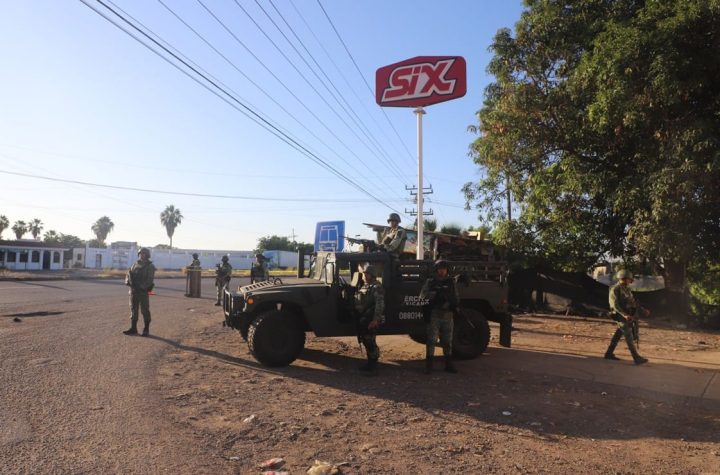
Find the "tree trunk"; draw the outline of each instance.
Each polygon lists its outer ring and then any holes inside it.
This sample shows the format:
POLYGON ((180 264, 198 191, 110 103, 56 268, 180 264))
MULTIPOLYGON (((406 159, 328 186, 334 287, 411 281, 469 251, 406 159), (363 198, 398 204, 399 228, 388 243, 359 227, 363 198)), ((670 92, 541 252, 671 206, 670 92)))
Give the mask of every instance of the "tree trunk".
POLYGON ((664 259, 663 274, 667 296, 667 311, 677 317, 683 317, 687 315, 688 309, 688 300, 686 290, 686 273, 687 263, 680 261, 675 261, 664 259))

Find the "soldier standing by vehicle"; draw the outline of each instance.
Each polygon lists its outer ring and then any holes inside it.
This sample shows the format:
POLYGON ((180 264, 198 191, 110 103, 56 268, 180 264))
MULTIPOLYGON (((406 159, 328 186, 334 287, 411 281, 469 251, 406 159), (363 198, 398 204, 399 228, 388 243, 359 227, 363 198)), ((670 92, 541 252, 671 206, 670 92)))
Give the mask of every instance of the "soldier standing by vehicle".
POLYGON ((265 281, 269 280, 269 272, 267 264, 267 260, 262 253, 257 253, 255 257, 256 257, 256 264, 253 265, 253 269, 251 271, 251 283, 261 281, 265 281))
POLYGON ((217 264, 216 269, 216 277, 217 299, 215 305, 220 307, 222 295, 225 287, 228 286, 231 279, 232 271, 232 267, 228 261, 229 259, 227 255, 223 255, 221 259, 221 264, 217 264))
POLYGON ((144 247, 138 251, 138 261, 131 266, 127 273, 125 282, 130 288, 129 292, 130 296, 131 322, 131 327, 122 333, 129 335, 137 335, 138 307, 140 310, 144 320, 144 328, 141 336, 148 336, 151 319, 149 304, 149 297, 148 293, 154 288, 154 274, 156 269, 150 260, 150 250, 144 247))
POLYGON ((399 227, 400 217, 397 213, 391 213, 388 218, 387 222, 390 224, 390 228, 385 230, 379 241, 379 245, 386 251, 396 256, 402 255, 407 238, 407 234, 404 228, 399 227))
POLYGON ((650 313, 636 302, 629 285, 633 281, 632 274, 626 270, 620 270, 617 274, 618 282, 609 289, 609 305, 612 317, 617 323, 617 329, 613 336, 604 356, 605 359, 616 360, 620 360, 614 355, 614 351, 621 337, 624 337, 634 361, 636 365, 647 363, 647 359, 642 357, 638 352, 633 341, 632 327, 633 323, 637 324, 638 317, 642 314, 646 316, 650 313))
POLYGON ((354 295, 354 308, 357 320, 358 341, 365 347, 368 362, 359 369, 365 371, 371 374, 377 374, 377 364, 379 357, 379 348, 376 342, 376 331, 384 320, 384 290, 381 284, 377 282, 377 269, 371 265, 366 265, 363 272, 363 284, 354 295))
POLYGON ((420 293, 420 298, 428 300, 428 309, 426 309, 426 358, 425 373, 429 374, 432 370, 435 345, 439 335, 445 362, 445 371, 452 373, 458 373, 453 363, 452 356, 453 322, 454 313, 458 310, 459 297, 454 279, 449 274, 449 264, 443 260, 437 260, 434 265, 434 276, 428 279, 423 286, 420 293))

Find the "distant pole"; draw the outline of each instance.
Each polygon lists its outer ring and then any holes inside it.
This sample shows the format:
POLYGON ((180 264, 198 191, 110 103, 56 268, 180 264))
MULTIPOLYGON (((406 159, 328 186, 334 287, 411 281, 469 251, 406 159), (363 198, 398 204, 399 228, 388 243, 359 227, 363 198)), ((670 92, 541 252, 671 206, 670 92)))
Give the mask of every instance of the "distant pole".
POLYGON ((422 121, 422 117, 425 113, 423 107, 419 107, 414 110, 417 118, 417 159, 418 181, 417 204, 417 241, 416 256, 418 260, 424 259, 424 246, 423 229, 424 225, 423 200, 423 152, 422 121))

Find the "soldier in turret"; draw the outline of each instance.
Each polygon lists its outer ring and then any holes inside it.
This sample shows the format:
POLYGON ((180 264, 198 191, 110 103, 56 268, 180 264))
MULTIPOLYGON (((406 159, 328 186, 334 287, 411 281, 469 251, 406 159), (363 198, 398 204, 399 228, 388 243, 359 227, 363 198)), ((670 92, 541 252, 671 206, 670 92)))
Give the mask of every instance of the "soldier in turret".
POLYGON ((387 221, 390 227, 384 231, 378 243, 382 249, 396 256, 402 255, 407 238, 407 234, 405 229, 399 226, 400 221, 400 216, 396 213, 391 213, 389 216, 387 221))

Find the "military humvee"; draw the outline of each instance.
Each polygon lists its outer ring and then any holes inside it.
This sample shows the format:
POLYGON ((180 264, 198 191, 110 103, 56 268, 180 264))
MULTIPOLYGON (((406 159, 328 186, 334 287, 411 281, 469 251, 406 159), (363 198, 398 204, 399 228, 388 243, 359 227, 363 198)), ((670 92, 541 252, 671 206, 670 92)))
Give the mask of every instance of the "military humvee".
MULTIPOLYGON (((368 263, 378 268, 379 279, 385 290, 385 320, 378 331, 378 335, 408 335, 417 342, 425 343, 425 326, 423 318, 423 302, 419 297, 420 288, 433 271, 433 260, 398 259, 385 252, 318 252, 313 261, 308 278, 298 283, 284 283, 262 282, 240 287, 237 292, 225 291, 223 305, 226 325, 239 331, 248 344, 251 352, 260 363, 269 366, 283 366, 292 363, 303 350, 306 332, 310 331, 320 337, 344 337, 357 335, 352 309, 353 293, 362 280, 361 268, 368 263)), ((488 346, 490 335, 488 320, 500 323, 500 345, 510 347, 512 318, 508 311, 507 271, 503 262, 472 260, 449 260, 452 274, 457 276, 462 311, 454 318, 453 357, 460 359, 472 359, 482 354, 488 346)))

